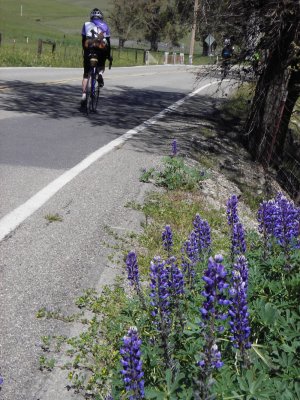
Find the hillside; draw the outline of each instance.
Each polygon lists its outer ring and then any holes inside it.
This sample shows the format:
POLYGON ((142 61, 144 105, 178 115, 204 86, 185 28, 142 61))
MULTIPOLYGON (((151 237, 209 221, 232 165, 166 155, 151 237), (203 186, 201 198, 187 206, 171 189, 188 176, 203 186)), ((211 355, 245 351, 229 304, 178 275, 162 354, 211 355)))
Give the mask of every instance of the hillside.
MULTIPOLYGON (((18 41, 26 41, 26 37, 33 40, 38 38, 47 39, 49 38, 57 40, 63 39, 65 34, 71 40, 76 38, 80 33, 83 22, 87 20, 90 10, 95 7, 95 2, 92 0, 52 0, 50 2, 35 0, 25 0, 21 1, 2 2, 0 5, 0 32, 2 35, 2 40, 6 42, 14 39, 18 41)), ((96 6, 103 11, 104 15, 108 15, 108 12, 112 4, 111 0, 106 1, 100 0, 96 2, 96 6)))

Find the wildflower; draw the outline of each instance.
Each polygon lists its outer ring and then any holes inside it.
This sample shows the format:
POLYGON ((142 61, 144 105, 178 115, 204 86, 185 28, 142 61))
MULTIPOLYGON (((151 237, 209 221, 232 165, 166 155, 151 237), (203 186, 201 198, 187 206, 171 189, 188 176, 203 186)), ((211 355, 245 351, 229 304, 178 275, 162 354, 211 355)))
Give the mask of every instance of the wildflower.
POLYGON ((296 243, 296 241, 299 236, 299 220, 300 210, 295 207, 293 203, 280 193, 278 193, 275 199, 279 209, 274 229, 274 235, 277 239, 280 245, 285 248, 289 247, 296 243))
POLYGON ((150 285, 151 293, 150 291, 151 303, 150 303, 153 308, 152 315, 154 317, 161 316, 164 321, 166 317, 169 313, 169 273, 166 267, 166 262, 159 257, 155 257, 151 262, 150 267, 150 285))
POLYGON ((166 262, 159 257, 155 257, 150 265, 150 277, 151 281, 150 286, 150 294, 151 300, 150 304, 152 308, 151 314, 154 319, 154 321, 160 335, 161 345, 163 351, 165 364, 168 369, 171 366, 170 349, 170 342, 168 339, 171 327, 171 315, 170 311, 171 307, 171 301, 170 297, 171 293, 170 284, 170 272, 167 267, 166 262))
POLYGON ((184 279, 182 271, 178 268, 175 257, 171 257, 168 261, 168 265, 170 270, 170 275, 169 279, 170 281, 169 283, 171 295, 176 299, 182 294, 184 293, 184 279))
POLYGON ((139 272, 136 254, 134 251, 130 251, 127 256, 126 261, 127 271, 128 275, 128 279, 131 285, 135 287, 139 286, 139 272))
POLYGON ((178 148, 176 139, 173 139, 172 144, 172 156, 176 156, 178 152, 178 148))
POLYGON ((4 381, 3 377, 0 375, 0 388, 1 390, 1 385, 3 385, 4 381))
POLYGON ((247 252, 246 251, 246 247, 245 236, 243 225, 239 222, 235 224, 234 224, 232 228, 232 236, 231 241, 232 245, 231 250, 232 258, 236 255, 247 252))
POLYGON ((205 349, 205 353, 202 355, 205 357, 198 362, 198 366, 202 368, 206 368, 208 363, 209 367, 210 367, 218 369, 222 367, 224 364, 221 360, 221 353, 218 348, 217 344, 214 343, 211 347, 206 347, 205 349), (209 348, 210 349, 210 353, 208 353, 209 348))
POLYGON ((221 353, 218 347, 217 342, 219 332, 224 329, 223 325, 219 326, 219 322, 227 318, 227 313, 223 308, 228 306, 229 301, 225 296, 225 291, 228 286, 226 279, 227 274, 223 265, 223 257, 217 254, 214 258, 210 257, 208 261, 208 267, 204 272, 203 278, 205 285, 202 294, 205 298, 202 308, 200 310, 203 322, 202 325, 205 342, 203 350, 200 356, 201 358, 198 364, 201 370, 197 382, 196 399, 208 399, 212 380, 212 374, 214 369, 218 369, 222 367, 223 363, 221 359, 221 353))
POLYGON ((168 225, 166 225, 164 231, 162 232, 162 236, 163 246, 164 248, 167 252, 170 257, 170 253, 173 246, 173 237, 171 227, 168 225))
POLYGON ((199 259, 198 247, 196 237, 195 231, 192 231, 188 240, 185 242, 181 251, 182 253, 182 270, 185 278, 185 282, 189 285, 190 289, 193 289, 195 281, 195 266, 199 259))
POLYGON ((239 222, 239 218, 237 208, 238 202, 238 198, 236 195, 232 195, 227 202, 227 217, 228 225, 231 226, 232 226, 238 222, 239 222))
POLYGON ((229 315, 230 319, 229 323, 231 334, 231 340, 235 348, 239 349, 244 364, 248 364, 248 358, 246 352, 251 346, 249 339, 250 333, 251 331, 249 321, 249 316, 247 302, 248 278, 248 264, 246 258, 243 256, 239 256, 234 266, 232 273, 231 286, 229 291, 230 297, 229 315))
POLYGON ((203 254, 204 251, 208 251, 210 250, 211 242, 211 236, 210 227, 207 221, 206 220, 202 220, 199 214, 196 214, 195 220, 193 222, 194 230, 196 239, 198 246, 198 251, 200 255, 200 259, 203 254))
POLYGON ((208 268, 204 272, 204 276, 201 278, 205 281, 205 286, 202 294, 205 298, 202 308, 200 310, 204 321, 215 320, 222 320, 226 319, 227 315, 220 311, 220 306, 227 306, 229 303, 225 295, 225 289, 227 289, 228 285, 226 282, 226 277, 227 273, 222 263, 223 259, 222 255, 216 255, 214 258, 210 257, 208 261, 208 268))
POLYGON ((128 275, 128 279, 130 283, 134 288, 137 294, 138 295, 144 309, 147 309, 144 296, 141 289, 139 277, 139 271, 136 254, 134 251, 130 251, 127 256, 126 261, 127 271, 128 275))
POLYGON ((123 368, 121 371, 125 387, 125 389, 129 396, 129 399, 134 400, 144 399, 144 382, 143 378, 144 374, 142 370, 141 350, 140 349, 141 345, 141 341, 138 336, 138 332, 136 327, 131 327, 128 331, 128 335, 123 337, 123 345, 120 350, 121 358, 121 363, 123 368))

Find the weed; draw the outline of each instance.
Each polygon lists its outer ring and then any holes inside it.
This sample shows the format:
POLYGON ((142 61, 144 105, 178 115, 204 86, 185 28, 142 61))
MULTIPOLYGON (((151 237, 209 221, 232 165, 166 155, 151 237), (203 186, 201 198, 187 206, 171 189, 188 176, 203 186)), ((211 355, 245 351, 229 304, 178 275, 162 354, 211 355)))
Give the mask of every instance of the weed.
POLYGON ((55 214, 47 214, 45 217, 45 218, 49 223, 56 222, 62 222, 63 220, 63 218, 57 213, 55 214))

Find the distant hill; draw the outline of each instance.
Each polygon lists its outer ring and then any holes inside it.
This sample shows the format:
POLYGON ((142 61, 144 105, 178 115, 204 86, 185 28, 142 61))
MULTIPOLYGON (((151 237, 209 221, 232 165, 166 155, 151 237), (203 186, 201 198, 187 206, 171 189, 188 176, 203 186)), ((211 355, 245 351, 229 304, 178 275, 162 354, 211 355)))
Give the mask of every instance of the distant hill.
POLYGON ((80 34, 83 23, 88 19, 90 10, 96 7, 100 8, 105 17, 109 15, 109 11, 112 7, 112 1, 99 0, 96 2, 92 0, 52 0, 48 1, 44 0, 17 0, 0 2, 0 31, 3 41, 11 40, 15 39, 19 41, 27 38, 34 40, 38 38, 61 40, 65 37, 71 41, 76 40, 80 34))

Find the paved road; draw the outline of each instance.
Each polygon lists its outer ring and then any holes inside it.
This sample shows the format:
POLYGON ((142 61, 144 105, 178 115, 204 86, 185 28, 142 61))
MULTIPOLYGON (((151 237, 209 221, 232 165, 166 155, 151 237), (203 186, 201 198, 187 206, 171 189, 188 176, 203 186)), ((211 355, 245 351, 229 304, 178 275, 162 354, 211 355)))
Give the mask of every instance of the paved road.
POLYGON ((139 182, 140 170, 157 165, 164 154, 169 153, 171 140, 177 125, 182 131, 190 119, 198 119, 211 106, 217 85, 214 81, 195 84, 195 76, 185 67, 162 66, 146 68, 117 68, 107 72, 99 114, 88 117, 78 111, 81 71, 73 69, 0 69, 0 183, 1 187, 0 210, 0 228, 7 229, 19 218, 15 228, 0 242, 0 305, 1 309, 0 370, 5 380, 0 400, 64 400, 75 398, 73 394, 64 390, 65 382, 56 371, 49 379, 38 372, 41 336, 57 333, 69 335, 76 327, 54 320, 39 321, 34 315, 40 308, 59 309, 70 314, 75 311, 74 300, 87 288, 93 286, 99 288, 105 283, 110 283, 121 268, 118 262, 108 262, 112 249, 107 245, 114 240, 110 230, 122 235, 141 230, 142 215, 124 206, 131 201, 141 202, 150 186, 139 182), (62 221, 49 223, 45 216, 57 214, 61 215, 62 221), (199 92, 194 96, 184 97, 199 87, 199 92), (171 106, 168 112, 162 111, 171 106))

